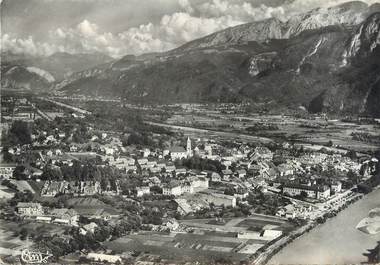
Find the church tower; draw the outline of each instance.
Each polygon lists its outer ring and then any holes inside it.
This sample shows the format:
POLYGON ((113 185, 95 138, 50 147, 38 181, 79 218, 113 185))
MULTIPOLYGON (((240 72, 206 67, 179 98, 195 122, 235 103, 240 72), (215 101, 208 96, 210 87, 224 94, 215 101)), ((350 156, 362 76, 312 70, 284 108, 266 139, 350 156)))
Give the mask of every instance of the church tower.
POLYGON ((191 141, 189 137, 187 139, 187 145, 186 149, 187 153, 187 156, 190 157, 192 156, 192 152, 191 141))

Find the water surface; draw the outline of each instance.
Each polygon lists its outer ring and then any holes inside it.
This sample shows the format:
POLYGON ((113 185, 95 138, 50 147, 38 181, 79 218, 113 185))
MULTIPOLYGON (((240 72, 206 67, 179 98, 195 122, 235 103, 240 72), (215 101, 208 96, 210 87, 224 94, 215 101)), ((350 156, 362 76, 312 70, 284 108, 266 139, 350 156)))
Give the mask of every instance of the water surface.
POLYGON ((372 209, 380 206, 380 188, 357 202, 351 205, 336 216, 325 223, 315 228, 308 233, 297 239, 283 249, 270 260, 268 264, 350 264, 356 264, 367 261, 363 253, 367 253, 367 249, 373 249, 380 240, 380 233, 373 235, 369 235, 359 231, 355 227, 364 217, 368 216, 368 212, 372 209))

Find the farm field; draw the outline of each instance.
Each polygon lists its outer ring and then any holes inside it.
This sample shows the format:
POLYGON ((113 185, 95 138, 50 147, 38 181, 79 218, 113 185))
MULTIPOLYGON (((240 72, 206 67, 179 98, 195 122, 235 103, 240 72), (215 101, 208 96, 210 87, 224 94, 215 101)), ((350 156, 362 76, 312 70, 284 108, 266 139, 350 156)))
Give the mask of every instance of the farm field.
POLYGON ((313 120, 304 119, 278 115, 252 115, 246 116, 230 114, 210 114, 206 115, 198 114, 183 114, 176 114, 167 120, 165 124, 178 125, 239 134, 246 134, 254 136, 262 136, 273 139, 287 139, 302 143, 308 143, 314 145, 324 145, 331 140, 336 147, 348 150, 352 150, 365 153, 374 151, 380 148, 380 143, 368 143, 352 139, 352 133, 366 133, 380 137, 378 133, 380 128, 379 125, 367 124, 357 124, 339 121, 340 120, 327 120, 320 118, 313 120), (249 132, 247 128, 258 124, 277 127, 277 129, 262 129, 249 132))
POLYGON ((0 220, 0 254, 7 255, 15 255, 19 254, 21 250, 30 246, 33 244, 33 241, 27 236, 25 240, 21 240, 18 235, 21 229, 25 228, 32 233, 32 232, 37 235, 47 235, 62 234, 64 231, 64 227, 52 224, 47 224, 31 222, 24 222, 18 223, 0 220))
POLYGON ((183 262, 196 260, 202 262, 221 259, 232 261, 241 261, 246 260, 259 249, 264 247, 276 238, 263 237, 260 232, 253 232, 248 229, 254 225, 262 231, 267 230, 275 230, 283 232, 287 232, 294 228, 293 226, 284 220, 279 218, 257 215, 247 218, 230 218, 223 224, 213 224, 212 219, 202 219, 186 220, 180 221, 181 225, 188 227, 192 232, 185 233, 181 232, 162 233, 154 232, 141 232, 127 236, 105 243, 106 247, 118 253, 127 252, 131 252, 137 255, 144 254, 153 255, 159 255, 162 259, 174 262, 183 262))

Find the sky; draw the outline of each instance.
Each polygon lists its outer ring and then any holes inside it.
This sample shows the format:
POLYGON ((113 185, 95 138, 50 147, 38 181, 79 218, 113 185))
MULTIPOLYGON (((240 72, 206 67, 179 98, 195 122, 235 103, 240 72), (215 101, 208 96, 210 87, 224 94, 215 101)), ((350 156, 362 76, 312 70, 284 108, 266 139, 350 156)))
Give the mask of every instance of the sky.
MULTIPOLYGON (((170 50, 192 40, 232 26, 273 17, 285 20, 295 14, 319 7, 327 7, 350 1, 348 0, 4 0, 0 0, 1 6, 1 51, 10 51, 16 53, 23 53, 38 56, 48 56, 56 52, 83 53, 89 53, 100 52, 116 58, 129 54, 138 54, 170 50)), ((380 0, 363 0, 369 4, 380 1, 380 0)))

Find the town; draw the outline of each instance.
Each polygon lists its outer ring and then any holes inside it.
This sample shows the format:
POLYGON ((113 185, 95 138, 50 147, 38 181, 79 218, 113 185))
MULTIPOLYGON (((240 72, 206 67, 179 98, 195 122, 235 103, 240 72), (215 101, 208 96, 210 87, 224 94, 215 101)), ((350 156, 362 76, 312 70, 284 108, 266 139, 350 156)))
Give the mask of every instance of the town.
MULTIPOLYGON (((270 124, 256 124, 245 119, 250 133, 236 137, 229 137, 233 131, 226 129, 216 133, 205 129, 193 132, 172 128, 176 124, 157 125, 171 119, 179 113, 194 113, 194 106, 165 106, 155 109, 128 106, 120 104, 107 109, 108 103, 86 102, 88 109, 69 101, 22 95, 9 95, 1 97, 1 142, 0 191, 1 213, 0 251, 6 262, 17 262, 25 248, 52 254, 51 260, 62 263, 101 261, 120 264, 129 263, 143 264, 200 262, 211 263, 263 263, 287 243, 337 214, 350 204, 360 199, 379 184, 379 153, 345 150, 328 142, 322 147, 282 138, 260 140, 263 130, 276 130, 277 126, 270 124)), ((241 115, 239 105, 221 106, 212 110, 213 116, 232 111, 241 115)), ((200 122, 186 122, 187 127, 200 122)), ((183 121, 176 126, 184 126, 183 121)))

